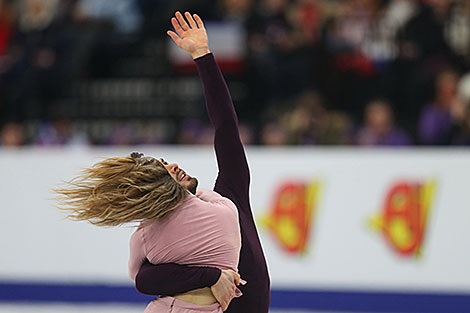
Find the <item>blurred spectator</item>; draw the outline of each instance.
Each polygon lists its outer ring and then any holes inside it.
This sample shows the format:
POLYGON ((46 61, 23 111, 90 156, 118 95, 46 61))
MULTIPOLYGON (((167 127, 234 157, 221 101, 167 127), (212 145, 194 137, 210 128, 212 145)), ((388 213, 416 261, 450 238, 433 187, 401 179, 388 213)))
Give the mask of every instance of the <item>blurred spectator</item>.
POLYGON ((25 142, 24 134, 23 129, 21 125, 15 122, 7 122, 2 128, 0 132, 0 147, 13 147, 13 148, 22 146, 25 142))
POLYGON ((458 74, 451 70, 444 70, 437 75, 435 86, 435 96, 432 102, 425 107, 422 112, 419 123, 419 135, 420 143, 427 145, 447 145, 451 143, 452 130, 455 119, 453 112, 457 112, 462 111, 457 108, 461 106, 461 102, 458 98, 457 94, 458 74))
POLYGON ((438 54, 444 52, 447 48, 444 38, 443 29, 445 21, 449 14, 451 2, 450 0, 429 0, 426 4, 422 4, 421 8, 417 13, 405 26, 401 35, 401 42, 403 45, 403 53, 410 58, 428 56, 431 54, 438 54))
POLYGON ((178 137, 178 144, 189 145, 197 143, 206 126, 202 121, 195 119, 186 119, 181 122, 180 127, 180 131, 178 137))
POLYGON ((130 123, 121 122, 113 128, 111 135, 106 143, 106 144, 113 145, 128 146, 133 144, 132 140, 135 133, 135 125, 131 125, 130 123))
POLYGON ((52 22, 56 15, 58 8, 59 0, 22 0, 20 6, 19 27, 22 32, 37 31, 43 30, 49 26, 52 22))
POLYGON ((35 131, 36 131, 35 145, 36 144, 43 146, 53 146, 58 145, 77 146, 81 146, 89 144, 88 136, 82 131, 73 128, 77 125, 72 124, 68 119, 62 119, 51 122, 42 122, 35 131))
POLYGON ((457 55, 461 58, 461 63, 460 65, 468 70, 470 69, 470 0, 460 0, 456 1, 445 26, 445 36, 448 43, 455 53, 457 55))
MULTIPOLYGON (((0 57, 4 54, 14 31, 15 14, 13 6, 11 1, 5 0, 0 0, 0 57)), ((1 71, 1 63, 0 65, 0 73, 1 71)))
POLYGON ((444 37, 444 26, 449 16, 452 0, 429 0, 427 4, 423 4, 417 13, 403 28, 399 35, 400 53, 402 57, 410 59, 419 60, 433 56, 443 58, 452 56, 452 53, 444 37))
POLYGON ((359 130, 356 135, 356 139, 355 140, 358 145, 367 146, 402 146, 411 144, 409 136, 402 130, 394 125, 394 119, 391 106, 385 100, 373 100, 366 106, 364 120, 364 125, 359 130))
POLYGON ((254 4, 254 0, 221 0, 221 7, 220 11, 224 18, 230 20, 234 20, 242 22, 246 22, 250 16, 251 16, 254 4))
POLYGON ((294 144, 315 144, 316 142, 317 129, 327 113, 319 96, 313 92, 304 92, 299 98, 292 111, 287 116, 286 120, 287 128, 289 131, 290 142, 294 144))
POLYGON ((331 103, 330 107, 341 110, 349 110, 355 119, 359 119, 363 103, 373 96, 375 92, 380 68, 374 64, 376 57, 379 64, 382 57, 373 46, 377 46, 380 36, 378 25, 381 9, 381 3, 376 0, 351 0, 349 1, 334 1, 335 6, 330 17, 325 24, 323 41, 327 52, 326 61, 330 62, 330 67, 324 71, 328 84, 324 90, 325 96, 331 103))
POLYGON ((376 23, 380 5, 379 1, 375 0, 352 0, 350 1, 341 1, 335 17, 335 26, 331 35, 334 39, 337 46, 338 51, 359 51, 368 56, 368 47, 374 39, 373 33, 372 32, 376 30, 376 23))
POLYGON ((42 122, 39 126, 37 130, 37 135, 35 139, 35 144, 42 145, 40 146, 45 146, 58 145, 62 143, 59 139, 55 128, 51 123, 47 122, 42 122))
POLYGON ((398 32, 416 13, 418 4, 413 0, 391 0, 386 7, 383 8, 383 14, 379 15, 376 36, 374 36, 375 43, 368 48, 370 54, 376 62, 384 61, 388 61, 396 57, 398 51, 397 50, 395 39, 398 32))
MULTIPOLYGON (((120 121, 111 126, 107 135, 102 137, 102 141, 98 144, 115 145, 125 145, 123 146, 137 145, 166 144, 172 138, 166 125, 157 121, 147 121, 134 119, 129 121, 125 120, 120 121)), ((196 142, 192 144, 197 144, 196 142)))
POLYGON ((142 17, 137 5, 137 1, 133 0, 79 0, 78 4, 78 8, 83 16, 84 18, 99 19, 106 19, 111 21, 118 33, 127 34, 135 33, 139 31, 142 23, 142 17))
POLYGON ((326 110, 321 99, 318 94, 312 91, 304 91, 298 98, 296 105, 292 111, 285 115, 285 121, 286 127, 289 133, 289 143, 294 144, 316 144, 321 145, 344 144, 350 143, 349 137, 349 133, 351 125, 350 120, 343 114, 339 112, 330 112, 326 110))
MULTIPOLYGON (((179 134, 177 140, 178 144, 189 145, 209 145, 213 144, 214 136, 214 131, 212 126, 208 122, 204 122, 199 119, 186 119, 181 121, 179 134)), ((243 143, 247 145, 253 144, 254 140, 254 136, 253 131, 247 124, 240 124, 239 127, 240 137, 243 143)))
POLYGON ((441 71, 450 66, 456 66, 456 56, 450 47, 444 35, 444 30, 450 16, 453 0, 428 0, 416 4, 419 6, 415 13, 397 33, 396 43, 398 48, 398 55, 389 68, 383 75, 384 87, 387 98, 391 99, 396 106, 395 111, 398 118, 408 130, 414 129, 424 105, 430 102, 433 95, 434 85, 434 77, 441 71))
POLYGON ((288 0, 262 0, 248 26, 248 59, 252 70, 257 79, 253 81, 259 91, 262 91, 264 96, 269 99, 286 98, 294 96, 309 85, 309 78, 311 75, 311 58, 310 51, 304 48, 300 37, 296 34, 292 20, 298 24, 300 16, 289 17, 290 9, 288 0))
POLYGON ((16 118, 21 117, 39 116, 46 119, 48 112, 48 100, 64 93, 72 78, 73 71, 71 65, 75 57, 76 38, 68 26, 71 21, 58 19, 59 5, 58 0, 23 0, 18 2, 18 26, 17 31, 12 37, 7 54, 7 63, 3 71, 0 75, 0 91, 5 108, 5 115, 16 118))
POLYGON ((169 131, 164 124, 153 121, 144 121, 146 122, 139 121, 135 121, 139 125, 137 133, 135 136, 138 138, 134 139, 133 145, 134 144, 148 145, 157 144, 167 144, 171 138, 169 131))
MULTIPOLYGON (((445 68, 454 68, 459 74, 470 71, 470 0, 222 0, 218 1, 160 0, 0 0, 0 115, 3 120, 23 120, 28 142, 41 145, 67 145, 71 143, 112 144, 121 145, 170 143, 203 144, 211 142, 211 129, 188 99, 180 98, 169 101, 162 86, 179 85, 181 81, 197 81, 186 71, 184 78, 170 62, 164 34, 169 25, 168 18, 175 9, 194 11, 217 23, 215 31, 208 29, 221 51, 236 51, 236 59, 218 53, 241 120, 250 124, 240 126, 244 142, 267 144, 348 144, 352 143, 389 145, 409 143, 409 137, 394 126, 394 120, 424 144, 468 144, 468 101, 456 95, 457 74, 444 76, 445 68), (115 79, 129 82, 146 80, 145 91, 137 97, 96 97, 93 86, 106 85, 115 79), (390 99, 392 104, 372 105, 364 112, 363 104, 378 98, 390 99), (364 113, 364 125, 358 133, 351 131, 351 125, 362 119, 364 113), (172 104, 188 107, 185 112, 174 112, 172 104)), ((194 99, 200 96, 193 89, 194 99)))
POLYGON ((467 106, 470 105, 470 72, 469 72, 464 75, 461 78, 458 85, 458 95, 459 97, 467 106))
POLYGON ((460 80, 458 88, 459 100, 453 108, 453 114, 455 121, 455 126, 453 130, 452 143, 456 145, 470 145, 470 73, 466 73, 460 80))
POLYGON ((265 124, 261 131, 261 144, 269 146, 277 146, 284 145, 288 144, 288 135, 286 130, 282 124, 278 122, 270 122, 265 124))
POLYGON ((239 125, 239 129, 240 135, 241 140, 244 145, 251 145, 255 143, 255 137, 254 130, 250 125, 242 123, 242 124, 239 125))

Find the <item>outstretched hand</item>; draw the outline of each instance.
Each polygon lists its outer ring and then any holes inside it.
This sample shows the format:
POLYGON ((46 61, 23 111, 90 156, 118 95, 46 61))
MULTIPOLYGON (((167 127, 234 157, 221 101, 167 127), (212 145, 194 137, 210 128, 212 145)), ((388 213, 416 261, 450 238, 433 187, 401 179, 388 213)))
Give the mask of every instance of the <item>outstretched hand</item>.
POLYGON ((178 10, 171 20, 171 22, 176 32, 170 31, 166 32, 176 44, 182 49, 190 53, 193 59, 200 57, 211 52, 210 51, 208 45, 208 36, 202 20, 196 13, 192 15, 188 12, 185 12, 185 18, 178 10))

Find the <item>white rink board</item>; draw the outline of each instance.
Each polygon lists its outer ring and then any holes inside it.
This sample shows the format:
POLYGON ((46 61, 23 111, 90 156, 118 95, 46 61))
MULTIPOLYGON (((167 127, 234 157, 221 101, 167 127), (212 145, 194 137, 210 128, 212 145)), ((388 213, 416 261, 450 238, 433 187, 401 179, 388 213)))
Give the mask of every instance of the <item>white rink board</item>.
MULTIPOLYGON (((256 217, 260 218, 270 212, 275 191, 283 182, 320 180, 322 188, 317 202, 318 210, 314 215, 306 253, 302 255, 290 255, 284 252, 271 233, 259 225, 259 230, 269 266, 273 287, 317 288, 336 289, 341 288, 440 291, 470 291, 470 198, 470 150, 423 150, 321 149, 280 149, 248 148, 248 155, 252 176, 252 207, 256 217), (380 212, 387 190, 395 183, 402 180, 424 182, 435 180, 436 186, 420 258, 405 258, 392 251, 380 234, 367 226, 368 220, 380 212)), ((103 157, 128 155, 131 151, 139 151, 177 163, 191 175, 198 177, 201 187, 212 188, 217 171, 214 154, 211 147, 138 147, 140 148, 76 150, 42 149, 0 150, 0 195, 2 199, 0 227, 0 280, 130 283, 127 274, 128 242, 133 227, 99 228, 88 224, 68 221, 55 209, 50 188, 58 186, 60 181, 72 178, 81 168, 89 166, 103 157)))

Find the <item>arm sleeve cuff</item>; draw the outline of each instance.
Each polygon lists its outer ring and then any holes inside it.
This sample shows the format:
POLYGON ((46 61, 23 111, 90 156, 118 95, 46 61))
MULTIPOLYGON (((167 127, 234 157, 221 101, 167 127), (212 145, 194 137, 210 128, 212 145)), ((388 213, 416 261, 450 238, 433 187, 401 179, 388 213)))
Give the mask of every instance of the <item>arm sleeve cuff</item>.
POLYGON ((196 64, 201 63, 208 59, 214 59, 213 53, 209 52, 211 53, 206 54, 195 59, 194 60, 194 61, 196 64))

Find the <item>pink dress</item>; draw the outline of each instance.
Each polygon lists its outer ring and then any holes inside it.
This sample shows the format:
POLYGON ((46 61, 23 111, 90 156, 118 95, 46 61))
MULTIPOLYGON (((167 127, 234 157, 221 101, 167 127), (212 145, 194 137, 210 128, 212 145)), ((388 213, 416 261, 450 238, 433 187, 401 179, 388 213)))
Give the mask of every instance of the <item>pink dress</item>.
MULTIPOLYGON (((233 270, 237 272, 241 242, 238 212, 237 208, 232 201, 211 190, 199 189, 196 195, 188 194, 182 205, 168 216, 159 220, 142 222, 130 239, 129 275, 133 281, 146 258, 153 264, 166 263, 174 263, 198 266, 207 266, 233 270)), ((145 312, 168 312, 168 307, 163 309, 165 305, 185 304, 179 300, 168 303, 169 299, 162 298, 151 302, 145 312), (161 307, 158 310, 156 304, 161 307)), ((185 307, 191 307, 194 312, 201 311, 207 312, 209 308, 213 308, 215 313, 221 311, 220 306, 216 305, 208 306, 198 306, 189 304, 185 307)), ((176 306, 172 312, 177 312, 176 306)))

